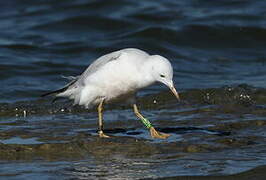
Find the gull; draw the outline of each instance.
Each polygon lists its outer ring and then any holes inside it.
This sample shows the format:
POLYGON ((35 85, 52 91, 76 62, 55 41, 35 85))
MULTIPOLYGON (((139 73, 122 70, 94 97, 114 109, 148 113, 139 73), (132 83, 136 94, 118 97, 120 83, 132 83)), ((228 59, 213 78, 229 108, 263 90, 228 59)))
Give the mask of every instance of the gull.
POLYGON ((65 97, 73 100, 75 104, 81 105, 88 109, 97 106, 98 114, 98 123, 99 127, 98 132, 99 137, 108 138, 109 136, 103 133, 103 105, 106 103, 111 103, 124 101, 132 105, 135 114, 142 122, 150 132, 151 137, 164 139, 169 137, 171 135, 156 131, 150 121, 141 114, 136 103, 136 93, 141 89, 151 85, 157 82, 159 82, 169 87, 172 92, 179 101, 179 96, 174 86, 173 79, 173 69, 169 60, 162 56, 158 55, 150 55, 144 51, 134 48, 127 48, 125 49, 119 50, 102 56, 97 59, 91 64, 88 67, 80 76, 70 77, 71 81, 62 88, 42 95, 43 96, 54 95, 56 98, 65 97))

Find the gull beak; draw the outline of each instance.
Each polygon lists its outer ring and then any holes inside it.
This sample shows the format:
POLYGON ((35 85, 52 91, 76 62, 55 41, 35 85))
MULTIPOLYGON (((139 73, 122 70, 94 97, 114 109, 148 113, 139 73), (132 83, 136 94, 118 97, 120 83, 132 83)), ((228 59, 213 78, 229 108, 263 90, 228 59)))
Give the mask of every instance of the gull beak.
POLYGON ((179 102, 180 100, 180 99, 179 95, 174 86, 174 84, 172 80, 171 82, 165 83, 170 89, 177 99, 179 102))
POLYGON ((174 86, 174 84, 172 80, 170 81, 166 82, 168 81, 161 81, 162 83, 169 87, 172 92, 179 102, 180 100, 180 99, 179 95, 174 86))
POLYGON ((170 86, 170 89, 177 99, 179 102, 180 100, 180 99, 179 95, 174 86, 170 86))

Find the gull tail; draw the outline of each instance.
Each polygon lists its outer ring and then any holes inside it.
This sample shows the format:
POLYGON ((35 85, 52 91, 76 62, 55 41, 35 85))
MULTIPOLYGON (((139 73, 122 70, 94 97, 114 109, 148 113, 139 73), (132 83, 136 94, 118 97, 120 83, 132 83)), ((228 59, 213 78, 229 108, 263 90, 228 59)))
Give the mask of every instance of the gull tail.
MULTIPOLYGON (((71 82, 67 84, 67 85, 60 89, 53 91, 51 91, 41 95, 41 97, 43 97, 51 95, 56 95, 61 93, 64 92, 69 89, 70 86, 74 84, 78 80, 79 76, 75 77, 71 76, 70 77, 66 77, 62 76, 64 78, 71 80, 71 82)), ((57 100, 57 97, 56 97, 54 101, 57 100)))

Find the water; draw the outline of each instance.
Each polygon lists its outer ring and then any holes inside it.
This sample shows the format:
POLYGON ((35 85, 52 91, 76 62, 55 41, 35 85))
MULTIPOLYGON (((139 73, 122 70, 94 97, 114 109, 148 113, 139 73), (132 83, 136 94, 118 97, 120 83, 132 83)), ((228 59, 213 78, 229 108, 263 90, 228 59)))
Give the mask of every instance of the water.
POLYGON ((266 164, 265 137, 266 74, 265 70, 266 56, 266 2, 258 0, 225 0, 213 1, 209 0, 163 1, 134 1, 128 0, 92 1, 78 0, 74 1, 34 0, 23 1, 22 0, 0 1, 0 65, 1 79, 0 102, 0 177, 7 179, 50 179, 84 179, 88 178, 118 179, 151 178, 187 175, 225 175, 238 173, 266 164), (106 133, 118 137, 107 140, 98 139, 96 135, 97 125, 97 113, 93 110, 88 111, 80 107, 72 107, 70 102, 64 101, 51 104, 51 99, 40 99, 40 94, 59 88, 67 82, 61 76, 79 75, 96 58, 106 53, 127 47, 134 47, 142 49, 152 54, 160 54, 170 59, 174 67, 174 79, 177 89, 181 94, 182 101, 178 104, 165 87, 158 85, 147 88, 139 93, 139 104, 144 115, 159 129, 173 135, 167 140, 154 140, 133 114, 130 107, 113 105, 106 106, 105 115, 106 133))

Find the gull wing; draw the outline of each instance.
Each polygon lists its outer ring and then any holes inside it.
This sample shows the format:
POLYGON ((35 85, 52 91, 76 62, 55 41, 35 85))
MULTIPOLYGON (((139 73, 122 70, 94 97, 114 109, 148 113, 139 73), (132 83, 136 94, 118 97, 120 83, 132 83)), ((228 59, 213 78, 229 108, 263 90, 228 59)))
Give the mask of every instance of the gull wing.
POLYGON ((102 56, 93 62, 80 76, 77 82, 77 83, 82 84, 84 83, 84 80, 92 74, 96 72, 104 66, 110 62, 111 62, 118 59, 122 53, 120 49, 120 51, 116 51, 103 56, 102 56))
POLYGON ((62 88, 54 91, 43 94, 42 96, 54 95, 59 96, 70 96, 74 91, 78 89, 78 87, 84 86, 84 82, 88 76, 89 77, 92 74, 96 72, 104 66, 110 62, 117 60, 121 55, 123 52, 136 53, 143 56, 143 55, 146 56, 150 55, 141 50, 134 48, 128 48, 121 50, 110 53, 103 56, 102 56, 94 61, 80 76, 72 77, 73 76, 67 77, 63 77, 71 80, 69 83, 62 88))
POLYGON ((141 50, 134 48, 127 48, 125 49, 124 49, 107 54, 103 56, 102 56, 93 62, 81 75, 79 79, 81 80, 84 79, 100 69, 101 68, 110 62, 114 61, 115 60, 119 59, 119 58, 123 52, 136 53, 146 56, 150 55, 141 50))
POLYGON ((121 53, 121 51, 117 51, 113 52, 109 54, 102 56, 92 63, 85 71, 85 72, 82 73, 81 78, 84 76, 85 77, 86 77, 97 71, 102 67, 108 63, 112 61, 116 60, 120 57, 121 53))

